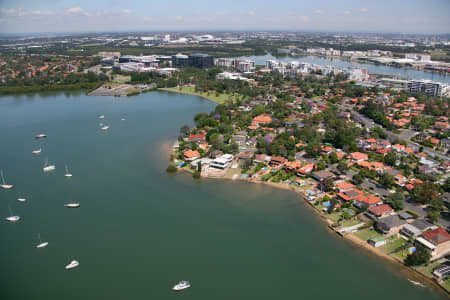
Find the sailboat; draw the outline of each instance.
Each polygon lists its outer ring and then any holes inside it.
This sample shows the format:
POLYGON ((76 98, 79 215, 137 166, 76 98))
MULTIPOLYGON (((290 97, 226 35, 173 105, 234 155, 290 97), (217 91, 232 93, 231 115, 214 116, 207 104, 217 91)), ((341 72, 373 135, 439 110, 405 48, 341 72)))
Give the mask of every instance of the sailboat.
POLYGON ((99 116, 99 119, 104 119, 105 117, 106 116, 103 115, 99 116))
POLYGON ((36 150, 34 150, 33 149, 32 154, 36 154, 36 155, 41 153, 42 149, 40 148, 36 150))
POLYGON ((48 136, 44 134, 39 134, 35 136, 36 139, 40 139, 45 138, 48 136))
POLYGON ((17 216, 13 215, 12 211, 10 206, 7 207, 9 207, 9 211, 11 216, 7 217, 6 218, 7 221, 12 222, 16 222, 20 220, 20 216, 17 216))
POLYGON ((35 248, 43 248, 45 247, 50 243, 46 242, 42 242, 40 235, 41 234, 38 234, 39 244, 35 246, 37 247, 35 248))
POLYGON ((74 202, 71 202, 64 204, 65 207, 70 208, 76 208, 80 207, 80 203, 74 202))
POLYGON ((125 121, 126 119, 125 118, 121 118, 121 121, 125 121))
POLYGON ((106 126, 100 127, 102 128, 100 129, 105 131, 109 129, 109 126, 105 125, 106 126))
POLYGON ((3 189, 9 189, 13 188, 13 185, 6 184, 3 173, 2 169, 0 172, 2 180, 2 185, 0 185, 3 189))
POLYGON ((66 268, 67 270, 72 269, 78 266, 79 266, 79 262, 75 260, 72 260, 69 264, 65 266, 65 270, 66 268))
POLYGON ((55 170, 56 166, 55 168, 55 165, 48 165, 48 158, 47 158, 44 166, 43 169, 44 172, 47 172, 55 170))
POLYGON ((71 178, 72 176, 71 172, 70 174, 67 166, 66 164, 65 166, 66 174, 64 176, 67 178, 71 178))

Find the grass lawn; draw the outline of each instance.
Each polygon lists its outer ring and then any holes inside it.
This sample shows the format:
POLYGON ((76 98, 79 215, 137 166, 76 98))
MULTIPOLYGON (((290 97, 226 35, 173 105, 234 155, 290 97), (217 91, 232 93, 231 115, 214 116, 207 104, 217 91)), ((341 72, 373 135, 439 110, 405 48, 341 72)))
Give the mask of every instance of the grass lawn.
POLYGON ((383 237, 382 234, 378 233, 378 232, 371 228, 366 228, 355 233, 355 236, 365 241, 369 240, 367 239, 383 237))
POLYGON ((402 262, 403 262, 406 257, 407 257, 408 253, 408 251, 406 250, 403 250, 396 252, 390 255, 393 257, 402 262))
POLYGON ((389 254, 400 247, 405 246, 407 243, 407 241, 401 238, 399 238, 392 240, 388 239, 387 242, 387 244, 380 247, 378 248, 380 249, 384 252, 389 254))
POLYGON ((342 227, 348 227, 356 225, 362 222, 356 218, 352 219, 346 220, 342 223, 342 227))
POLYGON ((230 168, 229 168, 224 177, 225 178, 232 179, 235 174, 239 175, 240 177, 241 173, 241 169, 239 168, 234 168, 236 169, 230 168))
POLYGON ((450 291, 450 279, 446 279, 443 283, 443 286, 447 289, 445 290, 450 291))
MULTIPOLYGON (((182 87, 181 90, 178 88, 174 87, 172 88, 160 88, 160 90, 169 91, 178 93, 182 93, 186 94, 195 95, 206 98, 210 100, 219 104, 223 104, 224 103, 228 100, 231 95, 226 93, 220 94, 217 97, 215 92, 209 92, 209 96, 207 92, 195 92, 195 88, 193 87, 182 87)), ((240 95, 236 93, 235 97, 240 97, 240 95)))
POLYGON ((417 270, 422 273, 426 276, 432 278, 433 276, 433 274, 432 273, 435 268, 441 264, 439 262, 436 262, 428 264, 428 266, 422 266, 416 267, 416 271, 417 270))

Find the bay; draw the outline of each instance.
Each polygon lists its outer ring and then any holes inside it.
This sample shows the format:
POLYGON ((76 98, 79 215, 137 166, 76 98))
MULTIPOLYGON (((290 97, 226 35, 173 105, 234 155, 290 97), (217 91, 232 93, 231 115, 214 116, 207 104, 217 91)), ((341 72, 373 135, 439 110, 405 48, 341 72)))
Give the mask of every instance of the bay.
POLYGON ((9 299, 301 299, 446 299, 444 295, 435 290, 412 285, 398 265, 392 265, 360 249, 331 233, 313 211, 292 192, 255 184, 217 180, 194 181, 189 174, 170 175, 166 173, 168 152, 183 124, 193 125, 192 118, 196 113, 212 111, 215 104, 196 96, 153 92, 125 98, 89 97, 80 92, 0 97, 0 168, 4 171, 7 182, 16 185, 14 190, 0 192, 0 299, 9 299), (193 287, 179 293, 172 292, 170 288, 180 280, 189 280, 193 287), (7 223, 4 218, 9 215, 8 206, 23 219, 17 223, 7 223), (55 172, 43 173, 42 168, 47 157, 57 167, 55 172), (63 206, 69 200, 80 202, 81 208, 69 210, 63 206), (49 245, 42 249, 36 249, 38 232, 49 245), (80 266, 70 271, 63 269, 73 259, 79 260, 80 266), (69 166, 73 179, 64 178, 64 164, 69 166), (35 140, 33 135, 47 133, 48 139, 35 140), (108 132, 100 130, 99 122, 110 125, 108 132), (28 200, 24 204, 16 201, 19 193, 28 200), (32 155, 31 150, 42 147, 41 155, 32 155), (105 115, 105 120, 99 120, 98 115, 105 115))

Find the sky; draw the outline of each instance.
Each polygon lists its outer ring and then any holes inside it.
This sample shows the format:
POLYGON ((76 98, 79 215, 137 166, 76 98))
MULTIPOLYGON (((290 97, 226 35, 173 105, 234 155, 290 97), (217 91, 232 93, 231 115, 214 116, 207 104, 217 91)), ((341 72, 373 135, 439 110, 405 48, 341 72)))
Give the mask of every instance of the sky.
POLYGON ((325 31, 418 33, 431 34, 450 33, 450 0, 278 0, 136 0, 132 1, 116 0, 0 0, 0 34, 51 32, 137 31, 188 31, 241 30, 245 31, 258 30, 325 31))

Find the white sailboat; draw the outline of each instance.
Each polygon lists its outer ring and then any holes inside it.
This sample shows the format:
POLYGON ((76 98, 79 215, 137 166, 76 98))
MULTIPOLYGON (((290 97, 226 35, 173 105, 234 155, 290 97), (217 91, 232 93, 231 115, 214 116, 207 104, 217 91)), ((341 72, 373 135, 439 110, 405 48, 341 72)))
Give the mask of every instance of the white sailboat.
POLYGON ((9 210, 11 216, 7 217, 6 218, 7 221, 12 222, 16 222, 20 220, 20 216, 13 215, 12 211, 10 206, 8 206, 9 210))
POLYGON ((50 243, 46 242, 42 242, 40 235, 41 234, 38 234, 39 244, 35 246, 37 247, 35 248, 43 248, 45 247, 50 243))
POLYGON ((186 281, 182 280, 184 281, 181 281, 172 288, 172 290, 176 291, 180 291, 188 288, 191 287, 191 286, 190 282, 186 281))
POLYGON ((13 185, 6 184, 4 177, 3 172, 1 169, 0 172, 2 180, 2 185, 0 185, 0 187, 2 187, 4 189, 9 189, 13 188, 13 185))
POLYGON ((36 150, 34 150, 33 149, 32 154, 36 154, 36 155, 41 153, 42 151, 42 149, 40 148, 36 150))
POLYGON ((65 207, 70 208, 76 208, 80 207, 80 203, 74 202, 71 202, 64 204, 65 207))
POLYGON ((69 264, 65 266, 65 270, 66 268, 67 270, 72 269, 78 266, 79 266, 79 262, 75 260, 72 260, 69 264))
POLYGON ((99 119, 104 119, 106 117, 103 115, 101 115, 100 114, 99 119))
POLYGON ((101 130, 105 131, 109 129, 109 126, 106 125, 102 127, 101 126, 101 130))
POLYGON ((47 158, 44 166, 43 169, 44 172, 54 171, 56 167, 54 166, 56 165, 48 165, 48 158, 47 158))
POLYGON ((121 121, 125 121, 126 119, 125 118, 121 118, 121 121))
POLYGON ((40 139, 45 138, 48 136, 45 134, 39 134, 35 136, 36 139, 40 139))
POLYGON ((72 176, 71 172, 70 174, 67 166, 66 164, 65 167, 66 172, 64 176, 67 178, 71 178, 72 176))

